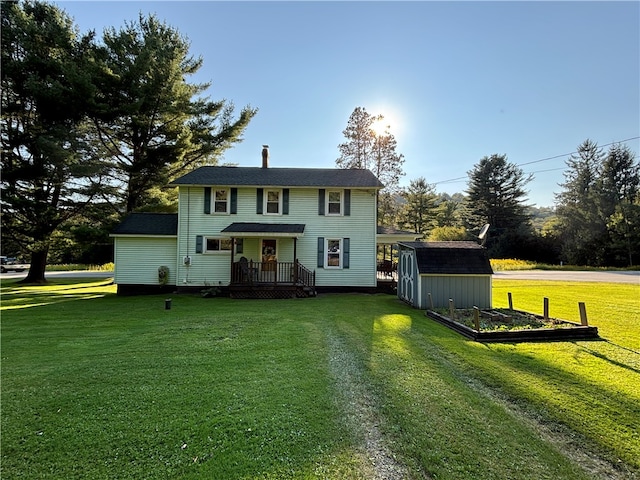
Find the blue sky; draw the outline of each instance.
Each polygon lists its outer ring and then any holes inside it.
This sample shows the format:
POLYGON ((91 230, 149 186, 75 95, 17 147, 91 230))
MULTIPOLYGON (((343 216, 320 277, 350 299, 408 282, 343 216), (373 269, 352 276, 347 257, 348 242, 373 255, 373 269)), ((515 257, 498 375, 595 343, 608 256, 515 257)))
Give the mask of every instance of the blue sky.
MULTIPOLYGON (((259 166, 262 144, 270 144, 270 166, 334 168, 347 119, 356 107, 385 116, 398 143, 397 151, 405 156, 403 185, 422 176, 440 192, 464 192, 467 172, 484 156, 499 153, 536 176, 528 186, 530 204, 552 206, 563 177, 566 155, 588 138, 602 145, 640 136, 640 2, 273 2, 163 1, 125 2, 55 1, 73 18, 82 32, 120 26, 142 14, 153 13, 191 40, 191 54, 202 57, 205 65, 189 82, 211 82, 209 97, 232 101, 238 110, 247 104, 260 110, 245 132, 244 141, 226 153, 224 161, 246 166, 259 166)), ((625 142, 638 156, 640 139, 625 142)))

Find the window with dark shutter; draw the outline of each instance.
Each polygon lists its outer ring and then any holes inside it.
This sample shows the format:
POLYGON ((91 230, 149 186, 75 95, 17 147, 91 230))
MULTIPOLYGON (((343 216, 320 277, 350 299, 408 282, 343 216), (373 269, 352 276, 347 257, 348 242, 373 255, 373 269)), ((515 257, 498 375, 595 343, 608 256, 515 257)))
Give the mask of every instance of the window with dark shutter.
POLYGON ((282 207, 282 211, 283 215, 288 215, 289 213, 289 189, 283 189, 282 207))
POLYGON ((326 215, 325 214, 325 189, 319 189, 318 202, 318 214, 322 216, 326 215))
POLYGON ((264 193, 262 188, 258 188, 256 191, 256 213, 258 214, 262 214, 263 212, 263 197, 264 193))
POLYGON ((324 267, 325 245, 324 247, 325 242, 324 237, 318 237, 317 246, 317 266, 318 268, 322 268, 324 267))
POLYGON ((350 238, 344 238, 342 242, 343 251, 342 266, 345 270, 349 268, 350 258, 350 238))
POLYGON ((345 189, 344 192, 344 215, 346 216, 350 216, 350 210, 351 194, 351 190, 349 189, 345 189))
POLYGON ((237 188, 232 188, 231 190, 230 209, 230 213, 233 214, 237 214, 237 188))
POLYGON ((211 187, 205 187, 204 190, 204 213, 206 214, 210 214, 211 212, 211 195, 212 191, 211 187))
POLYGON ((197 235, 196 238, 196 244, 195 249, 196 253, 203 253, 203 236, 199 235, 197 235))

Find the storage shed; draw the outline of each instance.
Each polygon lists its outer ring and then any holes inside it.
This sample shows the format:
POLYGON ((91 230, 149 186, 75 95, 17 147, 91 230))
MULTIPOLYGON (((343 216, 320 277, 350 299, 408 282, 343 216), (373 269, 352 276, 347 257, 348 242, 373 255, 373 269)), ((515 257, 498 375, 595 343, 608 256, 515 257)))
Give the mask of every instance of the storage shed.
POLYGON ((428 294, 431 294, 434 308, 448 307, 449 299, 453 299, 457 308, 470 308, 474 306, 481 308, 491 308, 492 290, 492 270, 486 248, 473 242, 400 242, 399 249, 398 282, 397 291, 398 297, 415 308, 424 309, 430 308, 428 294))

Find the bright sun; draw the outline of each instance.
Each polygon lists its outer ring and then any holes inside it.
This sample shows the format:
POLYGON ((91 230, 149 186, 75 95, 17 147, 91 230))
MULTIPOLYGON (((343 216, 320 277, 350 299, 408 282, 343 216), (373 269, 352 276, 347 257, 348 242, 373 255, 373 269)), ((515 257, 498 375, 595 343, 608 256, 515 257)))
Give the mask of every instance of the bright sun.
POLYGON ((371 128, 377 136, 382 136, 391 134, 395 136, 399 133, 400 122, 399 121, 399 117, 394 110, 388 106, 384 106, 379 109, 380 110, 372 109, 376 118, 380 114, 383 118, 380 120, 377 119, 372 122, 371 128))
POLYGON ((382 119, 377 119, 372 123, 371 128, 377 136, 381 136, 385 135, 389 133, 390 125, 388 120, 386 117, 382 119))

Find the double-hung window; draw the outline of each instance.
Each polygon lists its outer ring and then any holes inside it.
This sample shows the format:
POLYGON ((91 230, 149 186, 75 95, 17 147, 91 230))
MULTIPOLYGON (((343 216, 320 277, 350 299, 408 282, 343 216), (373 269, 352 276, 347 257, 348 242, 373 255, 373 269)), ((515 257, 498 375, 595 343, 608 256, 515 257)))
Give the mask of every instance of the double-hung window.
POLYGON ((318 189, 318 214, 322 216, 351 216, 351 189, 336 190, 326 189, 318 189))
POLYGON ((317 264, 318 268, 349 269, 350 267, 350 238, 332 238, 318 237, 317 241, 318 251, 317 264))
POLYGON ((343 199, 342 191, 334 191, 328 190, 326 193, 326 202, 327 200, 326 209, 327 215, 342 215, 343 211, 342 204, 342 197, 343 199))
POLYGON ((264 193, 265 205, 265 214, 272 215, 278 215, 282 214, 282 190, 265 189, 264 193))
POLYGON ((342 265, 342 239, 326 239, 326 268, 340 268, 342 265))
POLYGON ((214 189, 213 208, 213 212, 220 214, 229 214, 229 197, 230 197, 228 189, 214 189))

